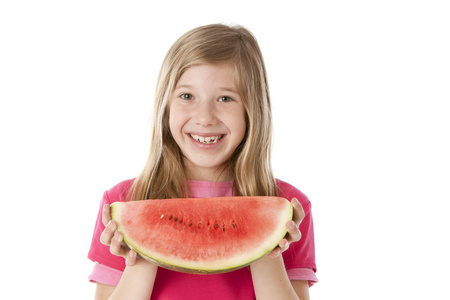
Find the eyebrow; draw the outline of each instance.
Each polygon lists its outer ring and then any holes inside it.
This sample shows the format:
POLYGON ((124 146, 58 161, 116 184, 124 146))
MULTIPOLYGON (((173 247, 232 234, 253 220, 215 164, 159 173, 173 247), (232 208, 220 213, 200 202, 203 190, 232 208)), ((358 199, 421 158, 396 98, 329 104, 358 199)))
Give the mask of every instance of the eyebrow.
MULTIPOLYGON (((235 88, 229 87, 219 87, 219 90, 229 92, 231 92, 239 95, 239 93, 235 88)), ((176 90, 184 88, 194 88, 194 86, 186 84, 181 84, 183 85, 177 85, 174 90, 176 90)))
POLYGON ((192 85, 184 84, 180 85, 176 85, 176 88, 189 88, 194 87, 192 85))
POLYGON ((239 94, 239 92, 235 89, 231 87, 222 87, 218 89, 221 89, 219 90, 231 92, 234 93, 239 94))

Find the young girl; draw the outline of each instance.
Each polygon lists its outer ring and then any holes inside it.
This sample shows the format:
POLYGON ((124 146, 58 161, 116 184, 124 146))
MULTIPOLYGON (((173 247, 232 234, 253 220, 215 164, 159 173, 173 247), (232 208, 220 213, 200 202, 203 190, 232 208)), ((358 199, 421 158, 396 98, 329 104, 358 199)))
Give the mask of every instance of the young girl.
POLYGON ((150 154, 145 168, 136 179, 124 181, 104 193, 88 258, 96 262, 90 280, 97 283, 96 299, 240 299, 309 299, 308 287, 317 281, 315 274, 316 269, 311 205, 306 196, 293 186, 274 178, 270 162, 271 128, 271 110, 265 66, 258 44, 250 32, 241 27, 231 27, 223 25, 210 25, 194 29, 182 36, 170 49, 161 68, 156 93, 150 154), (290 199, 294 209, 294 220, 286 224, 288 234, 271 253, 247 267, 229 273, 209 275, 195 275, 176 272, 160 268, 138 256, 124 245, 121 234, 116 231, 116 223, 111 220, 109 206, 112 202, 187 197, 239 196, 276 195, 290 199))

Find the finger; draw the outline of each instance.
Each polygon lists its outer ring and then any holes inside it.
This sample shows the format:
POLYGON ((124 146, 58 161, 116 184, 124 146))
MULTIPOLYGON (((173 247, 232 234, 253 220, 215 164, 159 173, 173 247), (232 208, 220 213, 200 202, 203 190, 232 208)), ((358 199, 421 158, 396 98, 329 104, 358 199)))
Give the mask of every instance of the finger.
POLYGON ((126 260, 126 264, 127 266, 131 266, 135 265, 137 257, 136 252, 134 250, 130 250, 127 255, 126 260))
POLYGON ((282 239, 279 244, 279 246, 281 253, 285 251, 289 248, 289 243, 287 239, 282 239))
POLYGON ((277 246, 277 247, 272 250, 267 256, 272 258, 276 258, 277 257, 281 254, 281 250, 280 247, 277 246))
POLYGON ((104 226, 107 226, 111 219, 110 206, 108 204, 104 204, 103 206, 102 213, 102 222, 104 226))
POLYGON ((114 235, 116 229, 116 225, 115 221, 111 220, 110 220, 103 231, 100 237, 100 242, 104 245, 105 245, 109 246, 114 235))
POLYGON ((293 205, 294 214, 293 215, 293 221, 299 226, 305 216, 305 214, 302 206, 298 200, 299 199, 294 198, 291 200, 291 204, 293 205))
POLYGON ((110 247, 110 251, 113 255, 120 256, 124 256, 127 254, 125 250, 122 246, 123 238, 121 233, 117 231, 116 231, 111 241, 110 247))
POLYGON ((291 220, 286 223, 287 231, 289 232, 287 233, 286 238, 289 244, 290 243, 295 242, 300 240, 301 238, 301 233, 297 224, 292 220, 291 220))

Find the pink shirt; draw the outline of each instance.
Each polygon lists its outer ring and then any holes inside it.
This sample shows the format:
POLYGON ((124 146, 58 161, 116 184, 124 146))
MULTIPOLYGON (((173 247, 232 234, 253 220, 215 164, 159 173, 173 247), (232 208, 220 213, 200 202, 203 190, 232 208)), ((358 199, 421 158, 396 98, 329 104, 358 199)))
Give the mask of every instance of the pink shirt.
MULTIPOLYGON (((246 268, 223 274, 203 275, 187 274, 172 271, 159 267, 153 290, 151 299, 162 299, 167 300, 184 298, 182 299, 237 299, 242 300, 255 298, 250 271, 246 268)), ((280 196, 290 200, 295 197, 300 201, 305 212, 305 217, 300 225, 302 236, 301 240, 290 245, 289 249, 282 253, 288 276, 292 280, 308 280, 311 287, 317 280, 315 275, 316 269, 315 258, 313 225, 311 213, 311 204, 307 197, 299 190, 285 182, 277 180, 280 196)), ((119 201, 124 201, 131 185, 134 180, 128 180, 120 183, 104 193, 100 206, 88 258, 96 263, 89 277, 90 281, 116 286, 120 279, 126 263, 122 257, 111 255, 108 247, 101 244, 99 238, 104 228, 101 219, 103 205, 119 201)), ((231 196, 233 192, 233 182, 218 182, 188 181, 192 196, 197 198, 231 196)))

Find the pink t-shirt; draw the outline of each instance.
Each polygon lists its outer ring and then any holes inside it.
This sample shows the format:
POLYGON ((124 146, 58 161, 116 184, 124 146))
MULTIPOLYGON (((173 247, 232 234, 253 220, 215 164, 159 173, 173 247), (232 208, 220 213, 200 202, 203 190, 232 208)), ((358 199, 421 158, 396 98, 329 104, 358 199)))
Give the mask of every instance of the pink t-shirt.
MULTIPOLYGON (((249 268, 243 268, 229 273, 205 275, 186 274, 159 268, 156 277, 151 299, 162 299, 166 300, 177 299, 219 299, 237 299, 242 300, 255 298, 251 276, 249 268)), ((289 249, 282 253, 288 276, 292 280, 309 280, 310 286, 317 282, 316 273, 313 224, 311 213, 311 203, 303 193, 291 185, 277 179, 280 196, 290 200, 295 197, 300 201, 305 212, 305 217, 300 225, 302 236, 301 240, 290 245, 289 249)), ((100 236, 104 228, 102 221, 102 208, 104 204, 110 204, 117 201, 125 201, 133 180, 128 180, 120 183, 104 193, 100 206, 88 258, 96 263, 89 277, 90 281, 116 286, 120 279, 125 266, 124 258, 112 255, 107 247, 100 243, 100 236)), ((233 195, 233 182, 218 182, 188 181, 189 186, 192 197, 200 198, 229 196, 233 195)))

